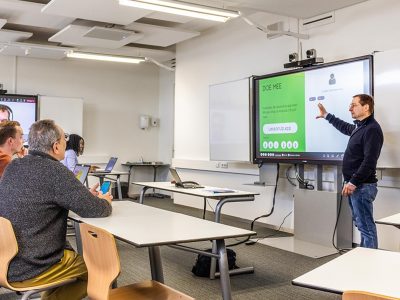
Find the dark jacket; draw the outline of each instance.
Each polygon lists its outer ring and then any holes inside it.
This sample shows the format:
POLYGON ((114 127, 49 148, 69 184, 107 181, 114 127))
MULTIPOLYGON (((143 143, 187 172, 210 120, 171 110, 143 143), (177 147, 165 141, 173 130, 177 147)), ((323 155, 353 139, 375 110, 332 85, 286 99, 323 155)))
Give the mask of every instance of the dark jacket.
POLYGON ((105 217, 110 215, 112 210, 111 205, 105 200, 93 196, 88 189, 75 178, 72 172, 59 162, 47 154, 31 150, 30 154, 21 159, 15 159, 8 166, 0 182, 0 216, 10 219, 15 232, 19 249, 17 256, 10 263, 8 276, 9 282, 22 281, 35 277, 48 269, 62 259, 66 240, 67 217, 70 210, 84 217, 105 217))
POLYGON ((376 172, 376 167, 383 143, 384 137, 380 126, 372 115, 361 121, 354 121, 355 125, 346 122, 336 117, 332 114, 328 114, 326 118, 334 127, 344 134, 349 135, 350 137, 343 159, 343 172, 344 180, 357 186, 363 183, 377 183, 376 172))

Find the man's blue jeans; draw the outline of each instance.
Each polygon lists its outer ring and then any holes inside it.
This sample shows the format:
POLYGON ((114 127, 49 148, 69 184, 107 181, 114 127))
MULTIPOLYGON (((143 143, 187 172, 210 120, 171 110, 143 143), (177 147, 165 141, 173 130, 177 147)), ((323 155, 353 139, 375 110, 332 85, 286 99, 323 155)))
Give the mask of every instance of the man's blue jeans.
POLYGON ((378 243, 376 225, 373 218, 373 202, 377 194, 377 183, 365 183, 367 184, 362 184, 356 188, 354 192, 349 197, 349 203, 352 213, 353 220, 356 226, 361 234, 361 242, 360 246, 367 248, 378 248, 378 243))

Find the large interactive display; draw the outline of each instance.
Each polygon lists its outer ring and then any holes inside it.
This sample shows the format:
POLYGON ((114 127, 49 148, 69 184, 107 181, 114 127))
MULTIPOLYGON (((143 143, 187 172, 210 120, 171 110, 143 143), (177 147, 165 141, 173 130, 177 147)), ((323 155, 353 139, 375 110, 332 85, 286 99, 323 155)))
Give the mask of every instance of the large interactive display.
POLYGON ((20 123, 24 133, 24 138, 26 141, 28 135, 30 126, 37 120, 38 97, 34 95, 26 95, 4 94, 0 94, 0 121, 4 119, 13 120, 17 121, 20 123))
POLYGON ((253 77, 254 92, 253 97, 253 159, 254 163, 269 162, 318 163, 331 164, 341 164, 343 156, 349 137, 342 134, 324 119, 315 119, 319 112, 317 104, 322 103, 328 112, 348 122, 352 123, 349 105, 354 95, 363 93, 372 94, 372 56, 366 56, 297 70, 253 77))

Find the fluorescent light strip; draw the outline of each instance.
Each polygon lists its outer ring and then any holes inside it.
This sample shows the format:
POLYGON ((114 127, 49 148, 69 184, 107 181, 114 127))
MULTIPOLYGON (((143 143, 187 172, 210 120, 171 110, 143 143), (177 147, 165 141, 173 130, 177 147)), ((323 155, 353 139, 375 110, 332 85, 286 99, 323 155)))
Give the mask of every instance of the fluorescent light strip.
POLYGON ((67 52, 67 57, 74 58, 85 59, 92 60, 109 61, 114 62, 129 63, 133 63, 137 64, 146 60, 142 58, 135 58, 118 56, 104 55, 95 54, 78 52, 69 52, 68 54, 67 52))
POLYGON ((171 0, 172 1, 156 0, 130 0, 132 1, 149 3, 151 4, 163 6, 176 8, 186 10, 194 11, 209 14, 233 18, 239 16, 239 13, 235 11, 217 8, 202 5, 187 3, 179 1, 175 1, 171 0))
POLYGON ((159 0, 139 0, 135 1, 129 0, 119 0, 119 4, 122 5, 145 9, 152 10, 174 14, 182 15, 191 17, 204 19, 221 22, 226 22, 230 18, 239 16, 238 12, 213 8, 205 6, 188 4, 182 2, 172 1, 174 2, 159 0))

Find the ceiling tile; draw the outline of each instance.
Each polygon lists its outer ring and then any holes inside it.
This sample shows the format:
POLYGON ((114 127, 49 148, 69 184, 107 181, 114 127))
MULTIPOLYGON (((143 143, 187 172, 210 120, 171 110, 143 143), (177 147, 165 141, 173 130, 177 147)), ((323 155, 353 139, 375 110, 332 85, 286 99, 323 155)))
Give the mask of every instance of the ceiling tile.
POLYGON ((75 18, 68 18, 57 16, 46 15, 41 13, 41 10, 44 6, 44 4, 29 2, 25 1, 7 0, 0 0, 0 18, 6 18, 8 23, 22 25, 40 27, 56 29, 60 29, 71 23, 75 18))
POLYGON ((152 11, 123 6, 120 6, 117 0, 51 0, 42 10, 43 13, 75 18, 97 21, 115 24, 126 25, 145 16, 152 11))
POLYGON ((135 42, 136 43, 157 46, 166 47, 180 42, 194 37, 201 34, 198 32, 185 30, 181 29, 165 27, 134 22, 124 27, 127 29, 132 30, 144 34, 143 38, 140 39, 135 42))
POLYGON ((0 32, 0 42, 13 42, 22 41, 31 37, 33 34, 29 32, 25 32, 9 30, 1 29, 0 32))
MULTIPOLYGON (((112 29, 101 27, 92 27, 76 25, 69 25, 48 39, 52 42, 57 42, 66 45, 82 46, 91 47, 109 48, 114 49, 119 48, 127 44, 134 42, 143 37, 143 34, 138 34, 133 31, 124 30, 112 29), (120 40, 115 40, 111 35, 114 33, 126 33, 127 37, 123 38, 120 40), (104 38, 99 38, 91 37, 89 36, 95 32, 100 32, 102 28, 104 32, 103 34, 104 38)), ((97 36, 100 37, 99 33, 97 36)))
POLYGON ((160 12, 152 12, 152 13, 146 16, 146 18, 150 18, 155 19, 172 22, 181 23, 185 23, 190 21, 194 19, 191 17, 173 14, 160 12))
POLYGON ((285 16, 289 16, 297 18, 308 18, 322 14, 367 1, 368 0, 334 0, 336 1, 328 0, 237 0, 235 4, 241 8, 251 8, 255 10, 273 13, 285 16))

